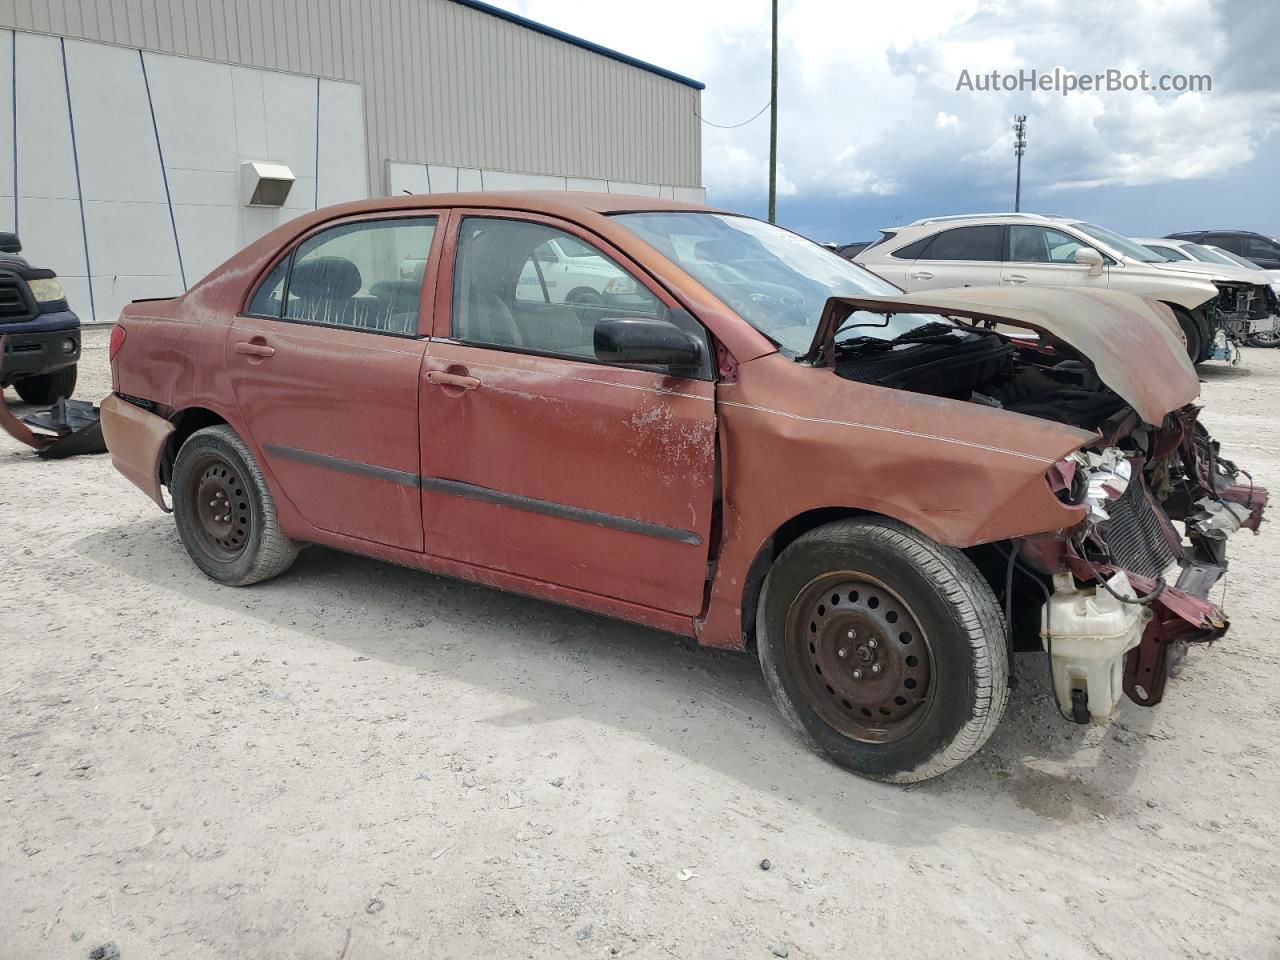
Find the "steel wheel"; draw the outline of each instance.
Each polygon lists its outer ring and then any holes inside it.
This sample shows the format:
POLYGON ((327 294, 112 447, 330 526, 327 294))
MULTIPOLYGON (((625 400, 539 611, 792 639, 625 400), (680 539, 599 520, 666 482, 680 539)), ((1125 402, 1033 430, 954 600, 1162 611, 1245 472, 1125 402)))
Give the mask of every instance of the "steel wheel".
POLYGON ((836 572, 813 579, 797 596, 788 611, 786 630, 786 656, 792 675, 796 677, 807 705, 832 729, 845 736, 864 743, 891 743, 909 736, 926 717, 933 695, 933 659, 927 637, 911 607, 879 581, 860 573, 836 572))
POLYGON ((190 501, 196 506, 194 530, 211 557, 221 562, 231 562, 243 553, 252 529, 252 515, 244 483, 234 465, 218 455, 210 453, 205 455, 190 471, 189 490, 190 501))

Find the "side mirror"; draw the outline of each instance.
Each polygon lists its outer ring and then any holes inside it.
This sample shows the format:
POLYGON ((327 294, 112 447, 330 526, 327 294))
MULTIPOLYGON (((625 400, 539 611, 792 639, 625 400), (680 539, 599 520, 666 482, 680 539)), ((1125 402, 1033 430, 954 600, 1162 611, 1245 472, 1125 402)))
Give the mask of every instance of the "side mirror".
POLYGON ((666 320, 650 318, 605 319, 596 324, 594 330, 594 349, 597 359, 607 363, 664 366, 672 368, 696 368, 701 360, 701 348, 697 340, 674 324, 666 320))
POLYGON ((1074 259, 1077 264, 1089 266, 1088 272, 1091 277, 1101 275, 1104 261, 1101 253, 1094 248, 1086 247, 1081 247, 1075 253, 1074 259))
POLYGON ((16 254, 21 252, 22 246, 17 234, 10 232, 0 232, 0 252, 16 254))

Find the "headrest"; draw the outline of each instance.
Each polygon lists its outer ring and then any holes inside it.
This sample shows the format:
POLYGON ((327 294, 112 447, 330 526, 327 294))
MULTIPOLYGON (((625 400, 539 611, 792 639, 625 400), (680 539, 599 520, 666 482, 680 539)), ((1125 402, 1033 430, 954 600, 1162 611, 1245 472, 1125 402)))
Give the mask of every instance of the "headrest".
POLYGON ((349 299, 362 288, 362 279, 359 270, 353 262, 341 257, 326 256, 304 259, 294 264, 289 283, 289 295, 304 298, 349 299))

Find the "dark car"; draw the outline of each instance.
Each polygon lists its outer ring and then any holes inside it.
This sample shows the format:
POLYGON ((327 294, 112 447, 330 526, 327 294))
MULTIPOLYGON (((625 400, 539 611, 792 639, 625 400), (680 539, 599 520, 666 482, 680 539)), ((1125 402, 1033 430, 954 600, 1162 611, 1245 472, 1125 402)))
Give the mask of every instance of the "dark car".
POLYGON ((4 342, 0 363, 0 389, 12 384, 24 402, 50 405, 62 397, 70 397, 75 387, 80 349, 80 320, 70 309, 61 286, 52 270, 33 267, 19 255, 22 247, 16 234, 0 232, 0 337, 4 342))
POLYGON ((798 235, 747 217, 663 199, 594 194, 489 193, 378 198, 307 213, 257 240, 180 297, 126 306, 109 344, 114 392, 102 402, 102 429, 115 466, 163 507, 167 486, 179 535, 196 566, 218 582, 240 587, 284 573, 304 543, 327 545, 648 624, 724 649, 755 648, 780 711, 820 751, 851 770, 896 783, 928 779, 963 761, 989 737, 1006 703, 1011 649, 1048 647, 1060 708, 1078 722, 1106 718, 1123 692, 1145 706, 1157 702, 1181 642, 1216 640, 1228 623, 1208 594, 1224 570, 1227 533, 1260 524, 1267 493, 1234 467, 1197 420, 1199 384, 1169 313, 1136 296, 1104 290, 975 288, 910 295, 798 235), (624 303, 555 303, 529 277, 537 249, 549 241, 589 248, 624 303))
POLYGON ((1215 246, 1245 258, 1266 269, 1280 269, 1280 241, 1262 234, 1250 231, 1234 230, 1211 230, 1173 233, 1166 235, 1170 239, 1188 240, 1201 244, 1215 246))

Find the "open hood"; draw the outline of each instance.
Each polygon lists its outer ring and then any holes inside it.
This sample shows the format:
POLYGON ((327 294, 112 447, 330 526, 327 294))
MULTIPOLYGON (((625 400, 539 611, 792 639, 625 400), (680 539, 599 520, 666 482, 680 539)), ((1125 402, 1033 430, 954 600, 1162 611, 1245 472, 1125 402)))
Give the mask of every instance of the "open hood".
MULTIPOLYGON (((880 314, 927 314, 961 318, 979 323, 1013 326, 1036 332, 1044 343, 1091 363, 1099 379, 1134 409, 1145 422, 1158 426, 1167 414, 1198 398, 1199 382, 1180 337, 1172 312, 1160 302, 1116 291, 1051 287, 964 287, 882 297, 832 297, 827 303, 805 359, 816 364, 829 365, 834 353, 833 336, 854 312, 863 311, 880 314)), ((999 332, 1016 339, 1016 332, 1004 330, 999 332)))

